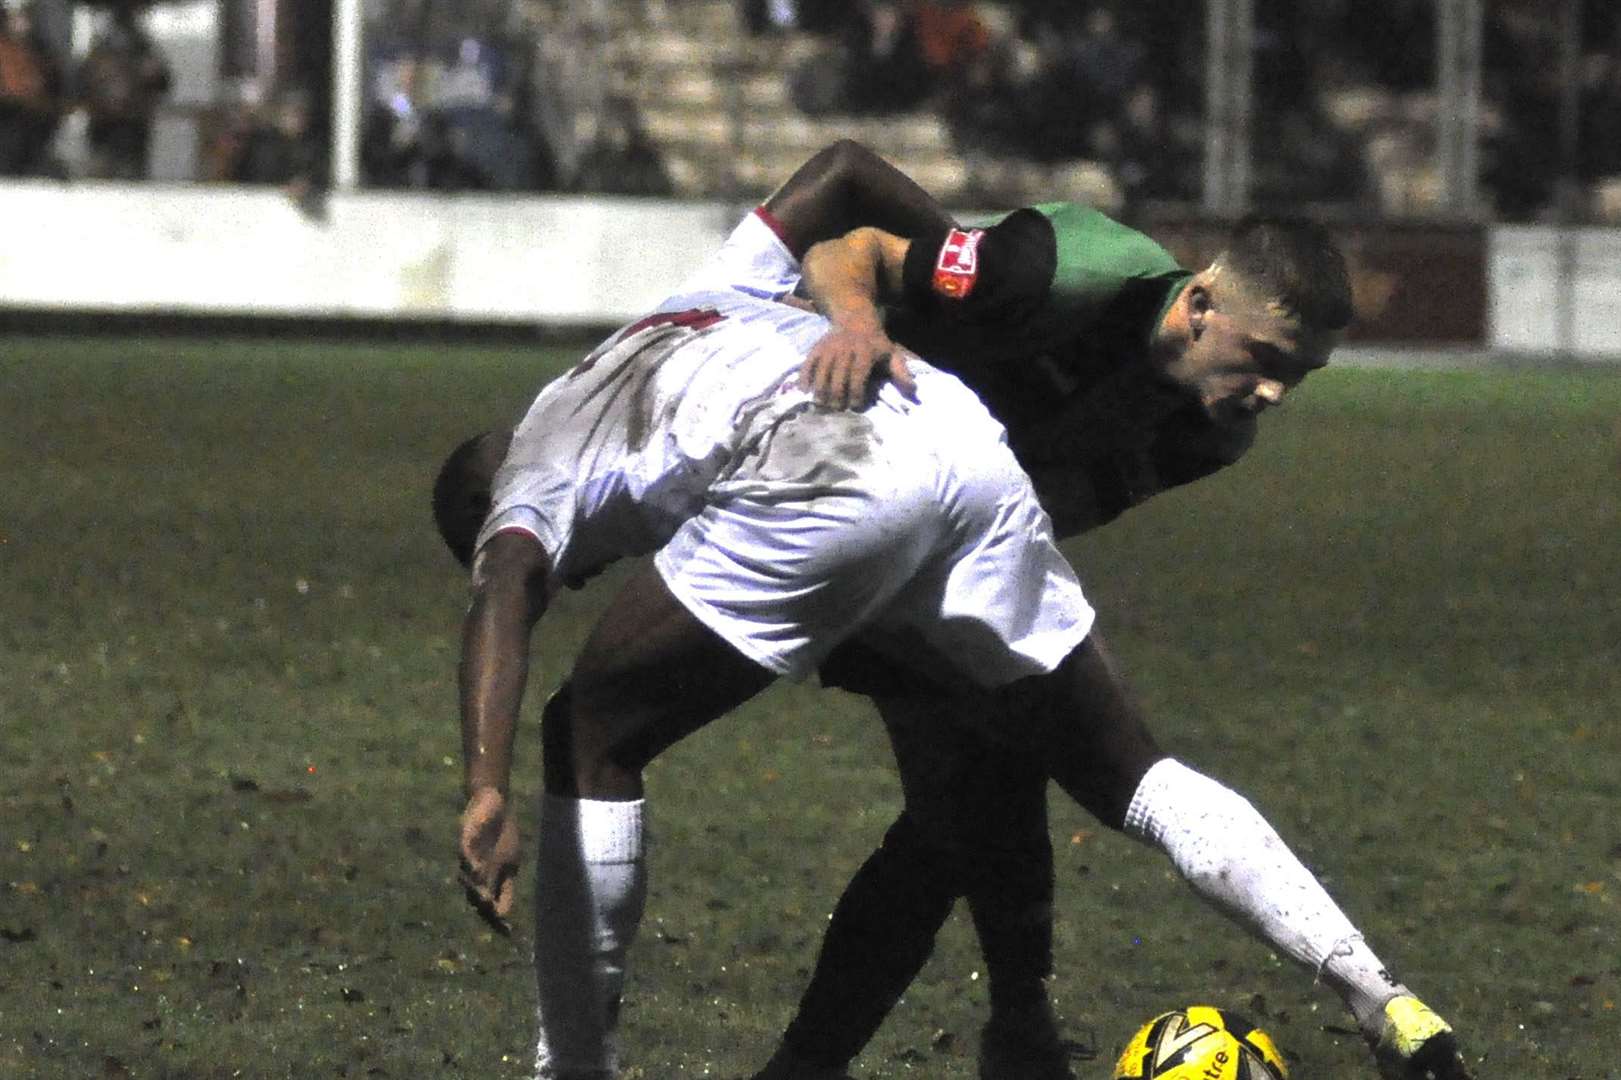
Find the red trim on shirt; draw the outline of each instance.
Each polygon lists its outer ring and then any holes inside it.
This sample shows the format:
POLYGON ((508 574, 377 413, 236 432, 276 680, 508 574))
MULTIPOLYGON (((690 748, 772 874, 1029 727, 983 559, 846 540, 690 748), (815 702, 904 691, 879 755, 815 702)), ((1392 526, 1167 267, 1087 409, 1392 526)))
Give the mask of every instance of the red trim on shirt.
POLYGON ((792 241, 784 224, 770 211, 763 205, 756 207, 753 212, 779 239, 795 258, 799 258, 802 253, 792 241))
POLYGON ((621 339, 629 337, 642 330, 663 325, 673 325, 694 330, 703 330, 726 318, 713 308, 694 308, 680 311, 656 313, 648 316, 628 326, 620 335, 621 339))
MULTIPOLYGON (((701 331, 727 318, 712 308, 694 308, 678 311, 653 313, 619 330, 610 341, 622 341, 641 331, 655 327, 673 325, 695 331, 701 331)), ((604 353, 605 346, 595 350, 570 369, 566 377, 572 378, 590 371, 604 353)))

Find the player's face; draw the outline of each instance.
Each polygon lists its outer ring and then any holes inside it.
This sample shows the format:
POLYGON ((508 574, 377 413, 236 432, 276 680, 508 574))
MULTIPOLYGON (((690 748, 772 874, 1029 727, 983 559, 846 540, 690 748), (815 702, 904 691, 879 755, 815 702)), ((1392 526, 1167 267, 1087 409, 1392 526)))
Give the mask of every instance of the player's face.
POLYGON ((1219 305, 1211 303, 1209 294, 1189 296, 1189 339, 1181 355, 1170 366, 1170 375, 1197 396, 1209 415, 1218 420, 1228 420, 1239 414, 1253 414, 1279 404, 1312 371, 1324 366, 1339 338, 1336 332, 1315 332, 1302 325, 1299 319, 1273 304, 1229 292, 1219 305))

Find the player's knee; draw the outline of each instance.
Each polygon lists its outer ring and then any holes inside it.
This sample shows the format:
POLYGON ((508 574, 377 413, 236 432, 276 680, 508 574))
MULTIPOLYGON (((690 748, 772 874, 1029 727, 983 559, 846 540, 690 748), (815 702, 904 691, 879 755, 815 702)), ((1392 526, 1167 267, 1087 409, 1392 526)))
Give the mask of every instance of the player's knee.
POLYGON ((1046 776, 1032 787, 1038 798, 1021 798, 1029 793, 1010 788, 1007 802, 996 803, 980 797, 981 793, 970 786, 958 802, 952 803, 949 791, 936 798, 914 798, 909 791, 905 812, 918 832, 939 850, 954 852, 958 859, 977 864, 1004 863, 1017 860, 1048 847, 1045 796, 1046 776))
POLYGON ((1112 765, 1106 764, 1087 770, 1076 785, 1066 785, 1066 789, 1084 809, 1093 814, 1102 825, 1117 831, 1124 830, 1130 804, 1148 770, 1156 760, 1163 758, 1163 753, 1112 765))
POLYGON ((625 767, 617 758, 615 743, 588 704, 582 709, 577 677, 571 677, 546 704, 542 719, 543 775, 546 790, 553 794, 577 798, 620 798, 634 794, 639 789, 639 769, 625 767))
POLYGON ((892 865, 914 875, 946 885, 953 896, 963 893, 963 853, 946 838, 933 833, 908 811, 903 811, 885 834, 881 844, 882 853, 892 865))
POLYGON ((1053 876, 1053 854, 1045 832, 1017 829, 966 834, 906 809, 884 837, 883 849, 897 864, 947 883, 954 894, 1003 892, 1029 898, 1034 905, 1051 896, 1053 876))
POLYGON ((542 712, 541 731, 544 787, 549 793, 576 795, 573 773, 573 737, 571 709, 571 685, 566 681, 547 701, 542 712))
POLYGON ((1031 680, 1030 698, 1024 703, 1035 717, 1054 754, 1050 766, 1053 777, 1071 797, 1110 828, 1122 829, 1132 797, 1151 768, 1166 756, 1149 729, 1144 715, 1116 672, 1096 632, 1072 652, 1053 676, 1031 680))
POLYGON ((1137 740, 1130 730, 1117 730, 1098 733, 1087 741, 1087 752, 1079 755, 1065 755, 1055 760, 1052 769, 1053 777, 1068 795, 1106 827, 1117 830, 1124 828, 1129 807, 1143 779, 1157 761, 1164 759, 1165 755, 1151 739, 1137 740))

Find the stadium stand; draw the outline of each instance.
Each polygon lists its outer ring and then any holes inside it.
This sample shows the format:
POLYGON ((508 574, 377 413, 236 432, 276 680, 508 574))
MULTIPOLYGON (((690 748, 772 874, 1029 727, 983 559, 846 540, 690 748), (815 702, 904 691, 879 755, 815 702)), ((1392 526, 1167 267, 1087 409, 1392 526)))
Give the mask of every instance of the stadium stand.
MULTIPOLYGON (((361 179, 366 187, 654 194, 744 200, 758 198, 816 149, 843 135, 871 144, 955 207, 1011 205, 1062 194, 1134 218, 1181 214, 1205 192, 1206 36, 1167 2, 992 0, 477 0, 428 8, 401 0, 380 0, 367 21, 368 102, 361 179), (838 78, 818 69, 846 40, 851 12, 914 13, 920 8, 970 13, 984 27, 990 61, 886 102, 807 100, 797 75, 838 78), (490 50, 488 100, 448 105, 426 89, 456 82, 446 60, 464 40, 490 50), (398 88, 410 115, 393 128, 381 94, 426 57, 439 76, 398 88), (635 175, 616 165, 639 154, 646 167, 635 175), (456 157, 440 143, 471 148, 456 157)), ((1256 0, 1249 202, 1351 220, 1621 223, 1621 4, 1581 0, 1580 56, 1568 56, 1569 27, 1539 0, 1492 0, 1483 27, 1477 198, 1443 173, 1440 118, 1460 115, 1437 88, 1437 9, 1428 0, 1330 1, 1307 6, 1256 0)), ((301 95, 311 118, 325 115, 325 65, 309 26, 276 45, 293 62, 260 87, 244 76, 223 79, 210 51, 218 32, 152 16, 180 36, 159 43, 176 54, 176 92, 157 104, 162 159, 147 173, 166 180, 276 181, 290 169, 275 158, 277 121, 301 95)), ((85 177, 96 171, 83 148, 84 109, 57 92, 46 94, 64 136, 27 162, 0 136, 0 172, 85 177)), ((318 190, 327 172, 323 124, 310 124, 297 173, 318 190)), ((44 115, 28 98, 13 64, 0 64, 0 105, 44 115)), ((856 64, 849 70, 883 83, 881 66, 856 64)), ((0 1, 21 22, 34 5, 0 1)))
POLYGON ((1020 201, 1059 189, 1104 206, 1119 204, 1119 190, 1104 168, 1086 160, 1044 164, 1017 158, 967 157, 956 148, 943 115, 927 107, 887 116, 807 116, 793 105, 784 73, 813 58, 823 43, 804 29, 754 38, 743 32, 734 0, 688 0, 670 6, 668 21, 655 27, 627 17, 612 36, 607 53, 616 89, 637 100, 647 129, 660 143, 678 193, 693 196, 721 194, 742 199, 760 198, 815 150, 840 137, 853 137, 877 148, 927 188, 959 206, 993 196, 1002 201, 1020 201))
MULTIPOLYGON (((757 198, 815 149, 840 136, 852 136, 880 149, 928 187, 956 205, 1011 204, 1060 192, 1117 211, 1127 199, 1130 180, 1119 162, 1099 157, 1040 161, 1029 155, 990 152, 965 144, 937 100, 890 115, 808 114, 794 105, 787 75, 826 50, 826 39, 803 27, 749 34, 735 0, 680 0, 654 22, 615 4, 601 43, 613 91, 635 99, 646 127, 665 155, 677 195, 757 198)), ((1345 145, 1345 157, 1318 170, 1325 178, 1354 173, 1356 181, 1327 192, 1299 191, 1288 201, 1337 203, 1348 212, 1401 220, 1436 214, 1443 201, 1435 147, 1436 92, 1424 83, 1430 70, 1429 49, 1415 49, 1400 72, 1371 63, 1337 33, 1290 37, 1322 44, 1289 57, 1299 70, 1298 87, 1313 103, 1307 129, 1345 145)), ((1548 215, 1553 181, 1545 173, 1559 164, 1548 156, 1518 152, 1536 132, 1515 122, 1514 93, 1524 74, 1503 66, 1551 49, 1544 40, 1538 48, 1492 52, 1482 115, 1485 160, 1521 161, 1520 175, 1483 174, 1484 212, 1513 219, 1548 215), (1527 190, 1505 190, 1511 180, 1527 190)), ((1596 163, 1583 166, 1585 187, 1573 197, 1576 216, 1601 222, 1621 222, 1621 179, 1596 163)), ((996 35, 1011 34, 1021 27, 1018 3, 975 4, 996 35)), ((1589 70, 1621 71, 1614 32, 1591 35, 1589 70)), ((1618 75, 1583 97, 1597 115, 1586 125, 1591 133, 1621 94, 1618 75)), ((1169 118, 1176 137, 1195 151, 1200 118, 1186 110, 1169 118)), ((1310 162, 1284 158, 1273 171, 1287 185, 1311 174, 1310 162)), ((1197 171, 1178 165, 1181 189, 1173 198, 1197 199, 1197 171)), ((1488 29, 1512 42, 1517 23, 1497 19, 1488 29)), ((1258 173, 1259 194, 1272 204, 1278 195, 1262 169, 1258 173)), ((1162 88, 1166 100, 1181 101, 1187 88, 1162 88)), ((1152 69, 1187 67, 1179 64, 1156 55, 1152 69)), ((1325 14, 1321 31, 1337 25, 1325 14)))

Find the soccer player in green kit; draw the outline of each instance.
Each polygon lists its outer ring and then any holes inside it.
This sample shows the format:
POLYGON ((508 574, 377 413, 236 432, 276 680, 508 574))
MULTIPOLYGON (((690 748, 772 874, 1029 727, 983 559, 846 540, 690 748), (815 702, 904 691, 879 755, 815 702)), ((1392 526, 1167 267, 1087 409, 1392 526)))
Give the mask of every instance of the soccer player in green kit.
MULTIPOLYGON (((958 330, 930 343, 996 407, 1063 533, 1097 523, 1164 487, 1195 478, 1235 458, 1248 445, 1255 415, 1323 361, 1349 311, 1343 265, 1314 231, 1262 225, 1237 238, 1225 258, 1202 275, 1187 275, 1153 245, 1084 210, 1080 218, 1122 242, 1116 286, 1087 286, 1083 266, 1053 228, 1043 274, 1020 277, 1062 210, 1022 212, 983 232, 956 229, 942 213, 886 204, 913 196, 876 157, 843 144, 814 161, 758 212, 795 260, 816 238, 843 236, 805 254, 806 285, 829 320, 829 334, 806 353, 805 380, 829 406, 865 396, 871 367, 881 362, 904 390, 910 377, 872 305, 880 290, 898 299, 895 331, 905 343, 904 318, 917 319, 916 339, 956 318, 958 330), (1124 328, 1116 354, 1102 345, 1118 310, 1148 311, 1148 322, 1124 328), (882 230, 829 228, 840 219, 904 221, 916 242, 882 230), (997 352, 994 332, 974 336, 972 322, 1013 326, 1018 344, 997 352), (1029 228, 1038 247, 1001 242, 1029 228), (1055 292, 1053 281, 1082 284, 1055 292)), ((1046 844, 1042 793, 1047 771, 1101 820, 1163 850, 1202 895, 1320 974, 1356 1013, 1390 1076, 1465 1078, 1449 1029, 1386 974, 1350 924, 1245 799, 1160 752, 1121 688, 1095 633, 1049 674, 1016 684, 976 684, 931 661, 917 641, 877 641, 864 631, 826 658, 824 680, 873 693, 896 741, 907 798, 908 848, 892 834, 875 859, 901 851, 972 863, 984 854, 1014 871, 1037 867, 1021 881, 986 877, 950 892, 990 905, 974 912, 991 959, 995 933, 1019 938, 1032 923, 1019 898, 1051 896, 1050 853, 1032 863, 1028 843, 1046 844), (1002 737, 998 756, 980 754, 968 738, 951 754, 950 722, 979 727, 1005 713, 1020 731, 1040 732, 1052 760, 1026 760, 1002 737), (952 809, 965 794, 938 773, 983 770, 982 805, 1018 805, 1012 832, 952 809), (912 727, 929 717, 933 732, 912 727)), ((464 652, 464 750, 469 751, 469 802, 463 817, 463 879, 475 904, 497 919, 510 909, 518 839, 504 796, 515 708, 465 710, 506 688, 538 611, 492 646, 483 638, 480 611, 504 614, 546 581, 547 563, 532 541, 511 533, 500 553, 479 565, 464 652)), ((691 718, 620 680, 610 684, 650 712, 605 714, 602 667, 641 647, 646 597, 610 609, 631 622, 594 665, 575 666, 572 692, 548 704, 545 728, 560 734, 563 757, 547 752, 548 801, 566 838, 566 815, 640 809, 621 789, 636 777, 615 755, 665 743, 720 707, 706 698, 691 718), (641 724, 628 740, 595 730, 605 718, 641 724), (577 699, 582 678, 594 704, 583 711, 577 699)), ((712 641, 695 639, 702 660, 750 694, 768 679, 712 641)), ((764 1076, 824 1077, 842 1067, 806 1053, 791 1036, 764 1076)), ((597 1077, 604 1070, 596 1043, 558 1071, 546 1041, 569 1031, 542 1023, 542 1074, 597 1077)), ((967 646, 993 599, 979 595, 942 633, 967 646)), ((584 870, 617 879, 638 863, 616 838, 613 859, 585 858, 584 870)), ((992 958, 993 1019, 1046 1005, 997 991, 999 964, 992 958)), ((986 1058, 1002 1075, 1039 1076, 1024 1063, 986 1058)), ((499 522, 485 525, 491 553, 501 538, 499 522)), ((949 516, 955 495, 947 487, 936 493, 949 516)), ((716 679, 679 683, 707 692, 716 679)), ((974 454, 969 441, 940 452, 974 454)), ((1017 529, 997 541, 1021 544, 1017 529)), ((903 904, 923 895, 897 890, 903 904)))
MULTIPOLYGON (((822 403, 839 408, 862 401, 875 366, 904 380, 904 346, 961 375, 1002 420, 1061 537, 1097 527, 1160 491, 1201 478, 1237 460, 1253 442, 1257 416, 1324 363, 1351 316, 1344 264, 1326 233, 1303 223, 1249 223, 1237 230, 1219 261, 1199 274, 1184 270, 1158 243, 1088 207, 1059 202, 1018 210, 979 230, 944 220, 910 238, 868 227, 811 248, 804 258, 806 290, 837 327, 809 357, 803 375, 822 403), (1250 354, 1263 374, 1246 396, 1206 381, 1194 398, 1177 377, 1201 342, 1210 349, 1250 354)), ((901 815, 846 889, 832 917, 811 984, 763 1080, 838 1076, 867 1041, 931 952, 935 935, 958 896, 966 899, 987 963, 992 1011, 979 1048, 982 1078, 1068 1079, 1067 1050, 1053 1021, 1043 979, 1051 970, 1052 861, 1041 764, 982 738, 971 722, 941 724, 942 716, 966 717, 986 703, 934 673, 909 677, 866 657, 855 642, 836 652, 822 670, 823 682, 873 696, 893 741, 906 799, 901 815)), ((1403 992, 1381 1000, 1346 995, 1391 1076, 1463 1076, 1449 1030, 1403 992), (1419 1065, 1392 1044, 1433 1040, 1419 1065)), ((1130 792, 1119 792, 1091 807, 1107 825, 1121 828, 1130 792)), ((1331 956, 1319 968, 1333 983, 1331 956)))

